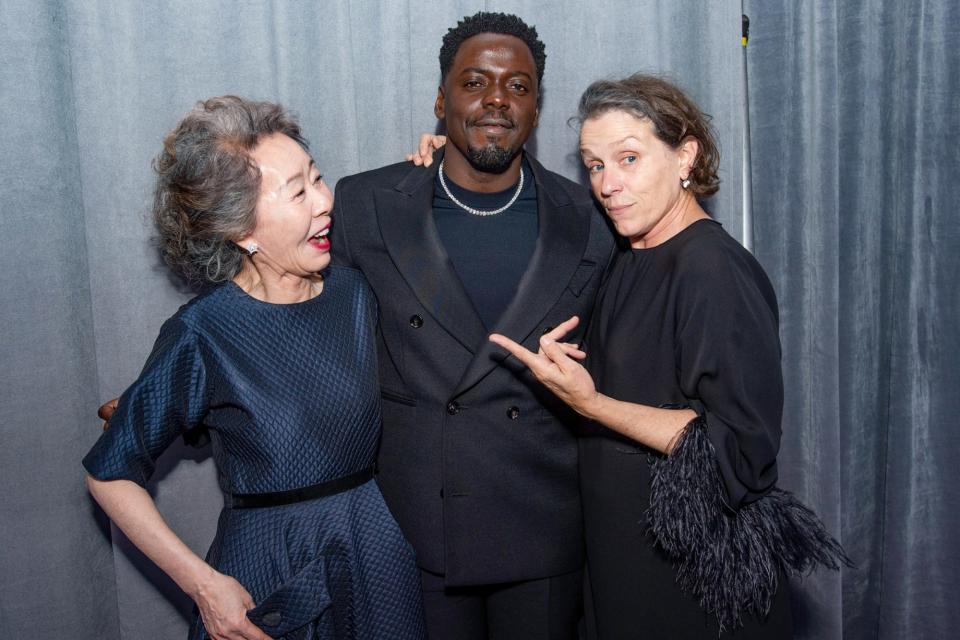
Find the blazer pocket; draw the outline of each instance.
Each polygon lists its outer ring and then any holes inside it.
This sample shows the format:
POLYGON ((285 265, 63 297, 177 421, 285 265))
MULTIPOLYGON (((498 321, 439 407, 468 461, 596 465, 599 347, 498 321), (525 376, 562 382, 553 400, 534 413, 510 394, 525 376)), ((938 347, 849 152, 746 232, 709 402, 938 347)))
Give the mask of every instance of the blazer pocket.
POLYGON ((417 406, 417 402, 415 398, 387 389, 381 387, 381 397, 386 400, 413 407, 417 406))
POLYGON ((567 287, 573 295, 578 297, 586 285, 590 280, 596 268, 596 264, 588 261, 583 261, 577 268, 572 277, 567 287))

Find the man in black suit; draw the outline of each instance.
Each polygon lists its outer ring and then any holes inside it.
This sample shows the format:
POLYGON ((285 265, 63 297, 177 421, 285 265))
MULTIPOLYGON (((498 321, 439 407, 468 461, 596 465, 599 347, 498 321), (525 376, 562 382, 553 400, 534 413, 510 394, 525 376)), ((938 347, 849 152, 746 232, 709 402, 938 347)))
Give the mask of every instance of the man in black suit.
POLYGON ((463 20, 445 36, 440 56, 442 78, 435 105, 436 116, 445 122, 448 141, 430 168, 401 163, 342 179, 336 189, 332 260, 362 270, 378 298, 380 317, 379 354, 383 415, 378 481, 390 507, 414 547, 421 567, 430 638, 575 638, 581 603, 583 552, 574 415, 486 338, 493 330, 536 350, 540 337, 575 314, 585 327, 614 239, 585 189, 543 167, 522 148, 536 125, 545 54, 535 30, 510 14, 480 13, 463 20))

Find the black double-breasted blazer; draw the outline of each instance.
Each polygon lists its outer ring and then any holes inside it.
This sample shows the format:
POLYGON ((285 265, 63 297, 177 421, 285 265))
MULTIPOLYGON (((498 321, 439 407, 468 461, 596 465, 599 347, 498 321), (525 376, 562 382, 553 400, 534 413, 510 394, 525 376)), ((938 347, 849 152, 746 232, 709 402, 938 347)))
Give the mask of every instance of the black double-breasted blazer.
MULTIPOLYGON (((433 220, 432 206, 439 156, 430 169, 402 163, 344 178, 337 184, 332 234, 334 262, 360 269, 371 285, 379 304, 379 361, 383 425, 378 461, 378 482, 389 506, 415 550, 422 568, 445 575, 447 586, 485 584, 534 579, 580 569, 584 557, 577 464, 576 417, 517 362, 487 340, 488 335, 450 262, 433 220)), ((535 250, 514 298, 494 329, 535 350, 541 333, 576 314, 583 320, 572 340, 579 341, 613 248, 613 237, 586 189, 546 169, 528 155, 536 184, 540 230, 535 250)))

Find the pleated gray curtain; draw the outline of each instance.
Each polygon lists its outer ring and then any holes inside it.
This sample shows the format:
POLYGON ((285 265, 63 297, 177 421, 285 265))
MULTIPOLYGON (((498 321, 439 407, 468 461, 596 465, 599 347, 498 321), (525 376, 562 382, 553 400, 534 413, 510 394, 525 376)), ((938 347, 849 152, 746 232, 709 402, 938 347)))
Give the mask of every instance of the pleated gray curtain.
MULTIPOLYGON (((197 99, 227 93, 281 101, 299 113, 317 162, 331 185, 341 176, 400 160, 421 131, 433 131, 439 39, 461 17, 481 9, 514 12, 537 26, 548 51, 540 129, 528 147, 549 167, 581 180, 575 133, 566 123, 588 81, 642 70, 668 73, 714 117, 723 153, 721 193, 709 204, 713 214, 739 238, 741 141, 740 2, 685 0, 413 3, 328 1, 101 1, 3 0, 0 4, 0 225, 1 362, 0 635, 5 638, 184 638, 191 603, 104 520, 85 493, 79 460, 99 434, 94 410, 102 400, 118 395, 138 372, 162 321, 191 295, 165 269, 149 242, 150 163, 164 134, 197 99)), ((947 540, 960 505, 948 465, 959 447, 950 420, 956 410, 957 292, 946 280, 957 268, 957 231, 948 224, 948 206, 958 194, 948 175, 957 170, 956 78, 957 10, 945 0, 899 9, 858 1, 841 12, 828 2, 748 3, 755 34, 749 50, 756 250, 780 293, 788 391, 781 483, 814 506, 851 551, 859 567, 841 575, 818 574, 795 585, 801 638, 905 637, 903 629, 939 631, 957 626, 957 612, 944 603, 960 562, 947 540)), ((220 501, 208 452, 177 447, 163 457, 150 489, 172 527, 201 554, 212 537, 220 501)))
POLYGON ((746 1, 753 34, 748 47, 756 253, 770 274, 779 295, 786 395, 782 465, 784 483, 810 498, 833 527, 837 522, 844 545, 858 566, 839 577, 821 574, 808 582, 797 624, 807 638, 955 638, 960 621, 956 587, 960 582, 960 485, 956 466, 960 452, 960 366, 960 289, 954 280, 960 271, 960 232, 957 215, 960 130, 960 3, 944 0, 902 3, 873 0, 780 2, 746 1))

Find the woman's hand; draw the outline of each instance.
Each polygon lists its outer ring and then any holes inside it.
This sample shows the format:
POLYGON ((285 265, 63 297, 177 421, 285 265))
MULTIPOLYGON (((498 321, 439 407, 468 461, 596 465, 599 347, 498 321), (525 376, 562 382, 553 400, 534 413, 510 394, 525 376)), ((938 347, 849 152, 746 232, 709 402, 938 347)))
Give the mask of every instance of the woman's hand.
POLYGON ((529 368, 536 378, 568 405, 582 415, 589 415, 591 406, 596 400, 598 396, 593 379, 587 371, 577 360, 582 360, 586 355, 576 344, 557 342, 579 324, 579 317, 573 316, 540 338, 540 348, 536 354, 510 339, 500 334, 492 334, 489 339, 509 352, 529 368))
POLYGON ((191 595, 198 606, 205 629, 214 640, 270 640, 270 637, 257 627, 247 618, 246 613, 255 606, 253 599, 244 587, 235 579, 211 569, 210 574, 191 595))
POLYGON ((433 161, 433 152, 442 148, 446 142, 446 136, 426 133, 421 135, 417 151, 406 156, 406 160, 412 161, 415 165, 429 167, 433 161))
POLYGON ((574 345, 556 342, 579 323, 579 319, 574 316, 540 338, 540 350, 535 354, 510 339, 498 334, 491 335, 489 339, 508 351, 529 368, 536 378, 579 414, 660 452, 669 454, 679 434, 698 415, 690 409, 667 409, 614 399, 597 392, 592 376, 574 359, 582 359, 586 355, 574 345))
POLYGON ((245 615, 255 605, 248 592, 234 579, 218 572, 192 551, 169 527, 162 517, 148 492, 141 486, 129 480, 99 480, 88 475, 87 482, 90 492, 106 513, 126 535, 131 542, 177 583, 197 604, 209 635, 216 640, 270 640, 268 636, 253 624, 245 615))

